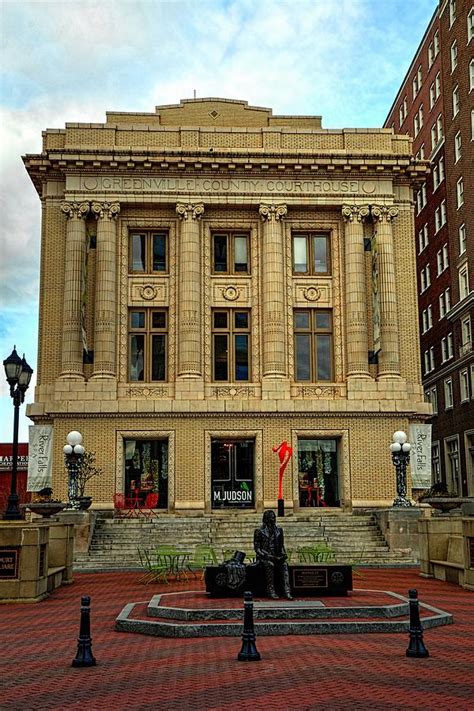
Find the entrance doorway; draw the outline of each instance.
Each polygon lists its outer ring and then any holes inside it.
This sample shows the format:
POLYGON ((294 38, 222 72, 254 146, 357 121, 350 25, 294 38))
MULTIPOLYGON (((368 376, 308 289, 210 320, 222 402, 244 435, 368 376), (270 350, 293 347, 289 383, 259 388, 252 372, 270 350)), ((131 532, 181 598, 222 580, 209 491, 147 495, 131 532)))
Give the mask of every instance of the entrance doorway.
POLYGON ((251 508, 255 507, 254 498, 254 459, 255 442, 251 439, 211 439, 211 503, 213 509, 232 508, 251 508))
POLYGON ((153 508, 168 509, 168 439, 156 440, 124 439, 125 474, 125 496, 139 501, 145 506, 147 501, 153 501, 153 508))
POLYGON ((338 443, 337 439, 310 439, 300 438, 298 442, 298 467, 299 489, 299 507, 340 507, 337 447, 338 443))

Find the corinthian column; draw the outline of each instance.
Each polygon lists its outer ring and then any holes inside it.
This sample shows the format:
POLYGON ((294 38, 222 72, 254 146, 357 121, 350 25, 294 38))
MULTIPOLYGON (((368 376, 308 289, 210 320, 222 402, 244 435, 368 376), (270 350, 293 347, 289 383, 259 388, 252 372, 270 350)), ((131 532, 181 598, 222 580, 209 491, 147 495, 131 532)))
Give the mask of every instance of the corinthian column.
POLYGON ((81 323, 81 313, 83 282, 83 276, 86 242, 86 233, 85 218, 89 211, 89 203, 61 202, 61 210, 67 217, 64 281, 63 327, 62 342, 62 361, 60 377, 64 379, 83 380, 83 349, 81 323))
POLYGON ((273 378, 283 378, 287 377, 285 346, 285 299, 283 233, 282 220, 287 213, 286 205, 274 205, 260 204, 259 213, 263 222, 263 235, 262 264, 263 268, 262 299, 263 304, 262 313, 264 338, 263 343, 263 376, 273 378))
POLYGON ((345 244, 345 288, 347 339, 347 377, 369 377, 368 360, 367 290, 364 245, 363 221, 369 214, 369 206, 352 206, 344 205, 341 210, 345 224, 344 240, 345 244))
POLYGON ((199 222, 204 210, 204 204, 188 204, 178 203, 175 208, 181 223, 179 241, 179 280, 178 291, 179 301, 178 356, 178 378, 198 378, 202 376, 201 339, 202 324, 201 326, 202 276, 200 234, 199 222))
POLYGON ((94 361, 92 377, 105 379, 114 377, 116 372, 116 328, 117 310, 116 287, 116 243, 116 220, 120 211, 119 203, 93 202, 91 208, 97 220, 96 265, 95 304, 94 343, 94 361))
POLYGON ((380 301, 380 329, 381 349, 378 360, 378 377, 380 378, 400 376, 400 364, 398 326, 397 291, 395 276, 395 261, 392 228, 392 221, 398 214, 398 209, 394 207, 380 206, 373 205, 371 209, 377 239, 380 301))

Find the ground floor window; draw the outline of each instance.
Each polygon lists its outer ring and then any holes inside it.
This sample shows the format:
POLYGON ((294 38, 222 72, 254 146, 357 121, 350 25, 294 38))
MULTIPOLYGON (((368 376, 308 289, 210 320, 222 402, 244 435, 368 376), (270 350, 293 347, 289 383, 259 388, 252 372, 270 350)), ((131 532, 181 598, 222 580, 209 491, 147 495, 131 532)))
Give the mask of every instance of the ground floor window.
POLYGON ((301 507, 338 507, 340 504, 337 447, 338 441, 334 439, 314 439, 298 438, 298 455, 299 503, 301 507))
POLYGON ((168 439, 162 439, 154 440, 124 439, 125 465, 125 496, 131 498, 138 498, 139 502, 154 508, 166 509, 168 505, 168 439))
POLYGON ((254 475, 255 441, 251 439, 219 439, 211 439, 211 488, 212 508, 251 508, 255 507, 254 475))

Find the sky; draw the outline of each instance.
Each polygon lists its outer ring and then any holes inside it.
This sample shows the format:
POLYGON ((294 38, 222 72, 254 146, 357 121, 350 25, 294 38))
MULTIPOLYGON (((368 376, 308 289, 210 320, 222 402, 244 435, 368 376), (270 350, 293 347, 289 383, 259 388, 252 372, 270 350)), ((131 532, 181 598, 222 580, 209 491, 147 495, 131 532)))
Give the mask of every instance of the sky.
MULTIPOLYGON (((66 122, 104 122, 106 110, 153 112, 156 105, 178 103, 183 98, 218 97, 247 100, 250 104, 272 108, 274 113, 322 115, 323 128, 381 127, 437 4, 435 0, 193 0, 98 1, 92 0, 0 0, 0 358, 7 358, 15 344, 36 372, 40 244, 40 201, 23 166, 21 155, 41 152, 41 132, 47 128, 63 128, 66 122)), ((12 442, 13 408, 3 373, 0 377, 0 442, 12 442)), ((23 405, 20 416, 20 441, 28 441, 28 419, 23 405)), ((35 374, 25 401, 33 400, 35 374)))

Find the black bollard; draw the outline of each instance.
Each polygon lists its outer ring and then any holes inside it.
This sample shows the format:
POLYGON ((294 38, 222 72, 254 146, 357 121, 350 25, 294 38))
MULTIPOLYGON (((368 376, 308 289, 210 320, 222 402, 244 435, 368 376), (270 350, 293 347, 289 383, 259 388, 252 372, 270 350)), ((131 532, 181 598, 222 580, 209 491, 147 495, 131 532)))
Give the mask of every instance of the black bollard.
POLYGON ((72 667, 87 667, 96 665, 96 660, 92 653, 92 642, 90 634, 90 596, 83 596, 81 599, 81 612, 80 627, 76 657, 72 662, 72 667))
POLYGON ((256 637, 254 628, 253 613, 253 597, 251 592, 244 592, 244 628, 242 636, 242 646, 237 658, 240 661, 259 661, 261 657, 255 645, 256 637))
POLYGON ((409 606, 410 618, 409 641, 409 645, 406 651, 406 656, 414 658, 424 658, 429 657, 429 653, 424 644, 423 639, 423 630, 420 619, 418 595, 416 588, 409 590, 409 606))
POLYGON ((283 497, 281 500, 280 497, 277 501, 277 509, 278 517, 284 517, 285 515, 285 503, 283 497))

